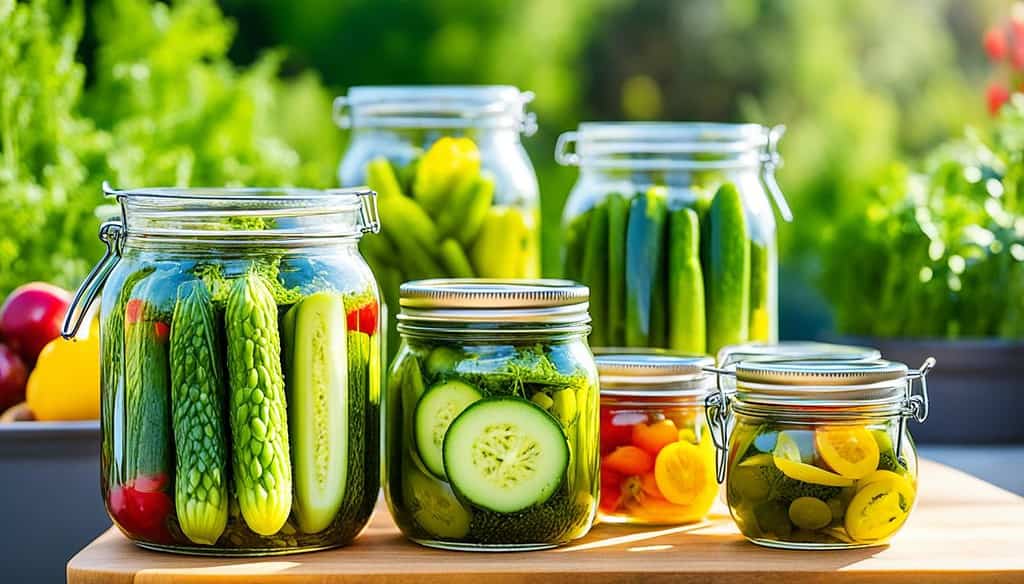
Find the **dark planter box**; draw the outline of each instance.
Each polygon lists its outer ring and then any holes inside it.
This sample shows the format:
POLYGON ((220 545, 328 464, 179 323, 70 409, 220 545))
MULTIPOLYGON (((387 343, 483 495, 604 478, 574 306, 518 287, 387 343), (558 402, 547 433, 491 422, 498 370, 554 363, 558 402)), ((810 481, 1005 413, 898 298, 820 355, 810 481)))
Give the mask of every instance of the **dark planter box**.
POLYGON ((929 417, 924 424, 909 423, 911 432, 917 442, 941 444, 971 444, 1024 443, 1024 423, 1020 420, 1024 408, 1024 343, 992 339, 964 340, 933 340, 887 339, 864 337, 842 337, 838 342, 862 344, 878 348, 885 359, 903 362, 913 368, 919 367, 927 356, 935 357, 937 365, 927 378, 930 403, 929 417))
POLYGON ((0 507, 3 518, 0 545, 5 559, 0 574, 0 582, 56 583, 65 581, 65 563, 91 540, 111 525, 100 496, 100 432, 98 422, 20 422, 0 425, 0 507))

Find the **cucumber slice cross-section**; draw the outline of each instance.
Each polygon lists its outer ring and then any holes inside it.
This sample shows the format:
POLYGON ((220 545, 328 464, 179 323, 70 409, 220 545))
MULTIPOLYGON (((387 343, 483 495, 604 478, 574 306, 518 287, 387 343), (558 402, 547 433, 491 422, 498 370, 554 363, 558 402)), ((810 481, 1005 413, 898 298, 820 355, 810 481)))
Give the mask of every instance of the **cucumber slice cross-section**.
POLYGON ((465 408, 483 397, 479 389, 468 383, 457 380, 449 380, 432 386, 426 390, 417 404, 414 416, 414 432, 417 448, 420 458, 429 471, 439 478, 446 478, 441 447, 450 424, 465 408))
POLYGON ((504 396, 483 399, 467 407, 449 426, 443 445, 443 459, 448 480, 458 494, 475 505, 498 513, 513 513, 546 502, 564 481, 570 457, 568 442, 558 421, 538 405, 522 398, 504 396))

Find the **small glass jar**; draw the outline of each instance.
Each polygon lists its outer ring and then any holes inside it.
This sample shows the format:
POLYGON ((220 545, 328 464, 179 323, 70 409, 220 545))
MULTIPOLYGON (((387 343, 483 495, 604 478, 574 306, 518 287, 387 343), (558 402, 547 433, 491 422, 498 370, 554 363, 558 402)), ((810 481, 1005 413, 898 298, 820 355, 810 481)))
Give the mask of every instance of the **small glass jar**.
POLYGON ((705 398, 715 385, 715 377, 703 370, 712 365, 712 358, 677 355, 649 350, 598 349, 596 359, 601 385, 601 489, 599 516, 602 522, 615 523, 670 525, 696 522, 706 517, 719 490, 715 474, 715 450, 705 420, 705 398))
POLYGON ((398 317, 402 343, 391 367, 385 399, 385 494, 392 514, 402 533, 415 542, 429 547, 474 551, 522 551, 555 547, 587 534, 597 507, 599 462, 599 394, 596 368, 585 338, 588 332, 587 288, 571 282, 550 280, 437 280, 403 283, 398 317))
POLYGON ((728 397, 724 390, 709 396, 707 412, 718 452, 718 479, 725 479, 729 510, 741 532, 751 542, 771 547, 794 549, 840 549, 886 545, 907 520, 917 497, 917 454, 905 422, 910 416, 922 423, 927 416, 928 404, 925 376, 935 363, 930 357, 919 370, 909 370, 905 364, 891 362, 805 361, 739 362, 733 371, 721 371, 736 376, 736 395, 728 397), (726 418, 731 413, 736 423, 726 438, 726 418), (920 383, 920 394, 913 391, 915 381, 920 383))
MULTIPOLYGON (((539 231, 539 190, 536 174, 520 139, 537 131, 534 115, 525 111, 534 94, 509 86, 368 86, 351 88, 347 95, 336 98, 334 119, 339 126, 351 129, 351 138, 338 171, 341 186, 369 185, 379 195, 386 222, 381 238, 366 238, 361 249, 378 278, 392 315, 398 310, 399 284, 416 279, 445 277, 536 278, 540 276, 539 231)), ((389 332, 389 352, 398 348, 397 330, 392 322, 389 332)))
POLYGON ((646 123, 585 123, 559 137, 555 157, 560 164, 580 166, 580 175, 568 198, 562 218, 565 233, 564 276, 590 286, 594 331, 589 342, 594 346, 662 347, 691 354, 715 354, 724 346, 752 341, 771 342, 777 340, 777 245, 776 224, 771 200, 785 220, 790 220, 790 211, 773 175, 780 161, 776 146, 784 130, 752 124, 646 123))
POLYGON ((378 288, 357 247, 361 235, 378 229, 374 193, 363 190, 157 188, 117 191, 106 189, 119 202, 123 216, 100 229, 109 251, 81 286, 65 322, 64 336, 73 336, 100 288, 102 493, 110 517, 127 537, 146 548, 204 555, 268 555, 336 547, 351 542, 369 522, 379 491, 379 404, 382 375, 378 288))

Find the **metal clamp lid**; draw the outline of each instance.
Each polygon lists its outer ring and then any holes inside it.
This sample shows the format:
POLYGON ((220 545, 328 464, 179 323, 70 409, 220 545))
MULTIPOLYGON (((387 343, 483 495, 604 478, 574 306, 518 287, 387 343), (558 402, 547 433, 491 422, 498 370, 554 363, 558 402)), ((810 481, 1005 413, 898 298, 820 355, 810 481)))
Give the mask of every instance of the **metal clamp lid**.
MULTIPOLYGON (((76 292, 66 312, 61 332, 62 337, 69 340, 76 336, 92 304, 115 266, 120 259, 123 250, 124 230, 121 221, 111 221, 103 223, 99 231, 99 239, 107 246, 102 258, 92 269, 76 292)), ((104 182, 104 190, 109 186, 104 182)))

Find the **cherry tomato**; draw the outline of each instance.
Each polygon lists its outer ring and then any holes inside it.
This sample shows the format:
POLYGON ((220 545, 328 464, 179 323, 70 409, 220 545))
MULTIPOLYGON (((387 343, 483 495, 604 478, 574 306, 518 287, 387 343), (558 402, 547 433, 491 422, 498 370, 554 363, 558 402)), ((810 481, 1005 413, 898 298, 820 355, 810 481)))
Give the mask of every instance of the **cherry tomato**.
POLYGON ((992 83, 987 90, 986 97, 990 114, 996 115, 1004 104, 1009 100, 1010 94, 1006 87, 999 83, 992 83))
POLYGON ((171 496, 159 489, 168 483, 167 478, 161 475, 139 477, 136 481, 112 488, 109 494, 108 501, 110 513, 121 527, 132 535, 159 542, 169 541, 170 537, 166 522, 168 516, 172 508, 171 496))
POLYGON ((654 465, 654 457, 642 449, 634 446, 626 445, 628 446, 620 446, 604 458, 603 464, 612 470, 625 475, 641 475, 651 470, 654 465))
POLYGON ((986 52, 992 61, 999 61, 1005 58, 1007 53, 1007 39, 1006 30, 1000 26, 993 26, 986 31, 983 38, 983 45, 986 52))
POLYGON ((633 426, 631 434, 631 440, 632 444, 646 451, 652 455, 657 455, 658 452, 667 445, 677 441, 679 437, 679 432, 673 421, 668 418, 659 422, 650 424, 640 423, 633 426))
POLYGON ((379 314, 379 305, 375 300, 371 300, 366 304, 347 313, 347 326, 349 331, 357 331, 362 332, 368 335, 372 335, 377 329, 379 314))

